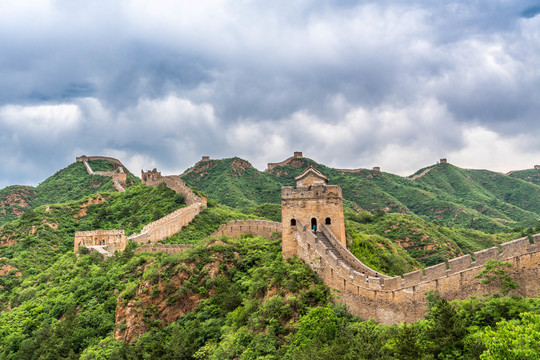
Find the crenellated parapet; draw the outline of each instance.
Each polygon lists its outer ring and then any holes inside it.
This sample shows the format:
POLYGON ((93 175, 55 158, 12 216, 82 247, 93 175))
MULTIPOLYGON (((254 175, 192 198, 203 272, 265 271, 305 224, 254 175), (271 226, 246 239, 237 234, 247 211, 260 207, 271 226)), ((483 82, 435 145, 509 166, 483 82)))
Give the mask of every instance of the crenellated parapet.
POLYGON ((146 244, 134 250, 135 255, 136 254, 144 252, 156 253, 157 252, 162 252, 166 253, 170 255, 176 254, 187 250, 192 247, 192 245, 184 244, 146 244))
POLYGON ((181 180, 179 176, 162 176, 160 171, 159 173, 156 169, 151 170, 153 171, 141 172, 141 176, 143 184, 150 186, 156 186, 163 183, 169 188, 183 195, 184 201, 187 205, 191 205, 197 203, 206 203, 206 200, 199 197, 181 180))
POLYGON ((162 183, 172 190, 183 195, 184 201, 188 206, 179 209, 153 222, 146 225, 139 234, 133 234, 127 238, 139 244, 155 243, 173 235, 181 231, 183 227, 187 225, 202 211, 206 209, 207 203, 206 199, 200 198, 177 176, 163 176, 155 168, 151 171, 141 171, 142 182, 148 186, 156 186, 162 183))
MULTIPOLYGON (((207 203, 206 199, 200 199, 178 176, 163 176, 155 169, 147 172, 142 172, 143 183, 149 186, 156 186, 162 183, 166 186, 174 191, 183 195, 184 201, 188 206, 180 208, 169 214, 159 219, 144 226, 140 233, 131 235, 127 239, 135 242, 139 244, 154 244, 181 231, 183 227, 187 225, 202 211, 206 209, 207 203)), ((74 251, 78 251, 78 243, 76 234, 74 251)), ((126 243, 120 248, 116 248, 113 250, 125 250, 126 243)), ((125 230, 113 230, 121 232, 123 235, 125 230)), ((127 242, 124 235, 124 241, 127 242)), ((93 234, 97 232, 89 232, 93 234)))
POLYGON ((483 284, 476 277, 488 260, 495 259, 512 263, 512 275, 521 285, 513 294, 530 297, 540 296, 540 285, 538 279, 540 264, 540 234, 534 236, 532 245, 527 237, 501 244, 501 251, 496 247, 476 252, 472 255, 465 255, 434 266, 404 274, 403 277, 389 277, 379 273, 362 263, 344 248, 323 226, 321 230, 326 236, 318 236, 301 222, 297 224, 296 239, 298 246, 298 256, 317 272, 328 286, 339 291, 339 301, 347 305, 350 311, 364 319, 373 318, 378 322, 394 323, 415 321, 422 318, 426 307, 427 300, 425 295, 427 291, 436 290, 447 299, 464 299, 474 295, 480 295, 500 290, 496 286, 483 284), (325 239, 328 234, 330 239, 325 239))
POLYGON ((139 234, 134 234, 128 237, 128 239, 139 244, 155 243, 173 235, 181 231, 183 227, 188 225, 206 206, 201 203, 196 203, 189 206, 178 209, 172 213, 169 214, 164 217, 146 225, 139 234))
POLYGON ((213 237, 222 236, 236 237, 250 234, 256 236, 261 236, 271 240, 273 233, 279 233, 281 236, 282 228, 282 223, 263 220, 234 220, 220 226, 219 229, 212 234, 213 237))
POLYGON ((95 230, 91 231, 75 232, 74 243, 74 252, 78 252, 79 248, 83 246, 86 247, 93 247, 98 246, 103 247, 103 249, 110 253, 114 253, 115 250, 123 251, 127 244, 124 230, 95 230))
POLYGON ((294 152, 292 157, 290 157, 285 160, 281 162, 275 163, 269 163, 268 162, 266 171, 270 171, 276 167, 278 166, 282 166, 289 165, 293 160, 297 159, 301 159, 304 157, 303 156, 302 152, 295 151, 297 152, 294 152))

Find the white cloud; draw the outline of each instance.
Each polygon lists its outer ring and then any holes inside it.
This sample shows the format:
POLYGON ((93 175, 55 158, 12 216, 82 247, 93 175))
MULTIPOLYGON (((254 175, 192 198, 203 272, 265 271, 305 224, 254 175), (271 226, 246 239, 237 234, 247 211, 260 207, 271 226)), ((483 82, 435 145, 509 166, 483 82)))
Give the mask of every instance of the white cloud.
POLYGON ((481 169, 487 168, 487 169, 506 173, 511 170, 531 169, 536 164, 540 163, 540 150, 536 150, 530 149, 529 145, 537 140, 533 134, 524 134, 513 136, 505 136, 480 126, 473 127, 464 127, 463 134, 464 146, 449 153, 449 161, 458 166, 466 168, 481 169))
POLYGON ((31 106, 9 105, 0 107, 0 123, 5 129, 5 131, 24 138, 27 137, 35 138, 37 136, 42 138, 45 142, 56 139, 61 136, 76 129, 81 124, 81 114, 78 106, 71 104, 60 104, 58 105, 45 105, 31 106))
MULTIPOLYGON (((281 0, 267 2, 220 0, 183 1, 155 0, 74 2, 61 0, 41 1, 0 1, 0 41, 4 49, 0 58, 0 137, 6 150, 0 153, 0 173, 14 174, 19 171, 47 176, 73 157, 74 152, 118 154, 129 166, 162 168, 169 172, 180 172, 206 154, 216 158, 240 155, 262 168, 299 150, 319 161, 338 167, 379 167, 405 175, 442 157, 464 161, 473 138, 480 142, 489 136, 472 129, 484 129, 513 155, 531 159, 540 148, 532 135, 520 137, 524 133, 539 133, 540 89, 540 16, 525 19, 518 16, 529 2, 495 2, 489 5, 476 2, 457 1, 450 4, 422 1, 323 2, 312 0, 293 2, 281 0), (31 160, 37 153, 58 160, 31 160)), ((491 159, 486 152, 484 167, 497 166, 505 154, 491 159)))

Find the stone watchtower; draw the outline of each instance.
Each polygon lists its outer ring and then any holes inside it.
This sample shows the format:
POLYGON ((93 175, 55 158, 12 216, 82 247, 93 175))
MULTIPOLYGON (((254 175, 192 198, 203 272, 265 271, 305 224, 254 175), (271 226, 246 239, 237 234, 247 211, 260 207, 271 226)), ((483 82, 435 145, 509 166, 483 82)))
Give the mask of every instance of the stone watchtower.
POLYGON ((296 182, 296 190, 291 186, 282 187, 282 247, 283 257, 287 258, 298 254, 296 236, 297 226, 301 224, 312 230, 314 225, 319 229, 321 224, 325 225, 344 246, 346 246, 346 241, 344 221, 342 191, 339 185, 328 185, 329 180, 322 174, 310 166, 302 174, 295 178, 296 182))

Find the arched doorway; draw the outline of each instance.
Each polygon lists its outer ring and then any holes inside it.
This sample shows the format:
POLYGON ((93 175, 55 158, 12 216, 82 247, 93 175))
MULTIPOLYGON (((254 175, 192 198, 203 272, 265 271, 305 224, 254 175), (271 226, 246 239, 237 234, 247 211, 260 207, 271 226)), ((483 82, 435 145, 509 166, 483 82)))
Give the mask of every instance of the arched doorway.
POLYGON ((312 218, 311 221, 311 228, 313 231, 317 231, 317 220, 316 218, 312 218))

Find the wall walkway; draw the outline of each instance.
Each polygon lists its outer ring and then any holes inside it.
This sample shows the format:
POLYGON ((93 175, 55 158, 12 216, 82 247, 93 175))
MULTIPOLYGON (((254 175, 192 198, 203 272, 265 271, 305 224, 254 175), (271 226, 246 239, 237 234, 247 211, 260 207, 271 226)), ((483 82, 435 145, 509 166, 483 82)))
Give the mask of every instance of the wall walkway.
MULTIPOLYGON (((426 308, 426 291, 438 290, 441 295, 448 300, 468 298, 473 295, 478 295, 498 291, 495 286, 482 284, 475 276, 482 270, 485 263, 492 258, 512 263, 511 274, 521 286, 512 293, 517 296, 535 297, 540 296, 540 284, 538 280, 540 264, 540 234, 533 237, 535 244, 530 244, 528 237, 501 244, 501 252, 495 247, 474 253, 475 262, 469 254, 444 263, 405 274, 401 277, 390 277, 380 274, 361 263, 350 259, 355 256, 344 248, 340 248, 337 240, 329 238, 325 241, 299 222, 296 237, 298 244, 298 255, 315 271, 321 276, 326 285, 339 291, 339 302, 347 305, 350 311, 364 319, 373 318, 377 321, 390 324, 402 322, 411 322, 422 318, 426 308)), ((321 223, 321 233, 327 238, 328 232, 321 223)))
MULTIPOLYGON (((184 201, 188 206, 180 208, 169 214, 143 227, 142 231, 138 234, 131 235, 127 239, 135 242, 139 244, 154 244, 181 231, 183 227, 190 223, 200 212, 206 209, 207 203, 206 199, 202 199, 195 194, 178 176, 163 176, 159 175, 148 179, 143 178, 143 183, 149 186, 156 186, 162 183, 174 191, 183 195, 184 201)), ((78 251, 79 246, 84 246, 107 245, 103 248, 110 252, 119 251, 123 251, 127 243, 124 238, 122 244, 114 242, 114 247, 111 235, 124 234, 124 230, 96 230, 92 231, 80 232, 75 234, 74 251, 78 251)), ((168 253, 181 251, 177 246, 173 246, 165 248, 159 245, 156 248, 151 245, 146 247, 140 247, 154 251, 160 251, 164 249, 168 253)))
POLYGON ((177 233, 181 231, 183 227, 187 225, 202 211, 207 207, 207 200, 199 197, 177 176, 165 176, 157 175, 150 177, 143 176, 143 183, 149 186, 156 186, 162 183, 166 186, 174 191, 183 195, 184 201, 188 206, 179 209, 153 222, 146 225, 139 234, 135 234, 128 237, 128 239, 140 244, 152 243, 153 244, 177 233))
POLYGON ((127 176, 122 170, 120 173, 115 171, 93 171, 88 162, 88 160, 104 160, 116 163, 124 167, 124 165, 117 159, 108 157, 98 156, 92 156, 88 157, 84 155, 80 157, 76 157, 76 162, 82 162, 86 168, 87 172, 91 175, 95 175, 113 178, 113 185, 117 191, 121 192, 125 192, 125 190, 121 183, 126 181, 127 176))

